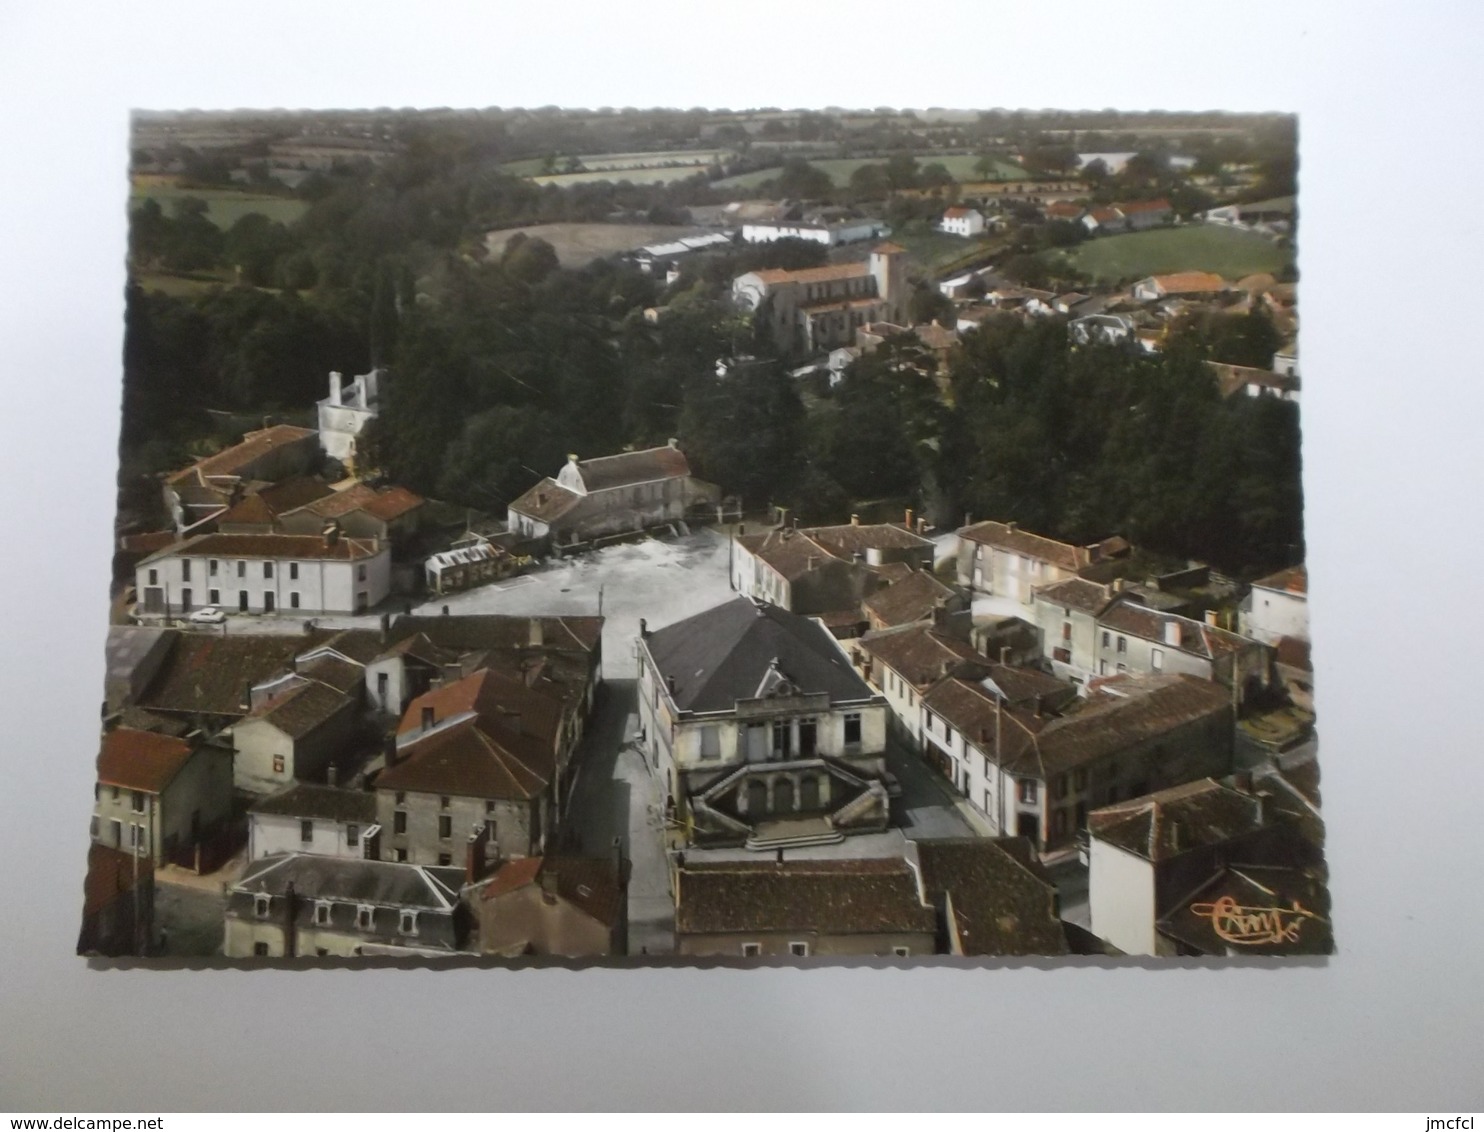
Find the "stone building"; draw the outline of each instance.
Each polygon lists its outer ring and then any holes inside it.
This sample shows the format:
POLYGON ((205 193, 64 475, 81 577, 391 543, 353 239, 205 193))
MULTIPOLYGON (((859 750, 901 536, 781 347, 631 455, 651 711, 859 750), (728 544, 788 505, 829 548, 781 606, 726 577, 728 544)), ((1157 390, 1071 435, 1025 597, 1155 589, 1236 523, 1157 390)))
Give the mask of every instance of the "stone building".
POLYGON ((857 329, 872 322, 908 325, 910 289, 906 277, 906 249, 888 242, 873 248, 867 260, 797 270, 769 269, 746 273, 733 280, 732 295, 736 305, 760 317, 778 349, 791 356, 812 356, 855 344, 857 329))
POLYGON ((476 920, 477 947, 483 954, 506 957, 541 955, 575 958, 625 955, 627 951, 627 893, 631 864, 616 850, 612 857, 602 858, 548 855, 508 861, 465 893, 476 920))
POLYGON ((356 463, 356 441, 368 422, 378 414, 383 370, 373 369, 368 373, 355 376, 349 383, 344 383, 341 372, 331 372, 329 376, 329 396, 317 404, 318 425, 320 442, 326 454, 353 470, 356 463))
POLYGON ((555 478, 547 477, 508 506, 508 528, 527 539, 549 538, 558 543, 580 542, 612 534, 641 531, 650 527, 684 520, 693 508, 713 506, 721 501, 721 489, 692 476, 690 463, 673 438, 666 446, 585 460, 573 454, 555 478))
POLYGON ((886 828, 888 795, 882 778, 887 730, 887 703, 864 683, 822 623, 753 599, 739 598, 650 633, 642 621, 638 645, 641 742, 668 798, 668 807, 681 840, 711 843, 838 842, 848 833, 886 828))
POLYGON ((165 505, 179 533, 186 534, 208 528, 210 523, 239 499, 246 488, 255 485, 263 486, 312 471, 321 458, 317 431, 282 424, 246 433, 241 442, 165 477, 163 491, 165 505))
POLYGON ((162 865, 172 853, 188 850, 230 817, 233 803, 233 755, 229 748, 123 727, 105 733, 98 759, 92 837, 95 843, 127 853, 137 852, 162 865))
POLYGON ((1036 587, 1109 569, 1116 560, 1129 554, 1130 544, 1118 535, 1084 547, 1025 531, 1014 522, 985 521, 960 528, 957 573, 959 583, 985 595, 1004 596, 1029 606, 1036 587))

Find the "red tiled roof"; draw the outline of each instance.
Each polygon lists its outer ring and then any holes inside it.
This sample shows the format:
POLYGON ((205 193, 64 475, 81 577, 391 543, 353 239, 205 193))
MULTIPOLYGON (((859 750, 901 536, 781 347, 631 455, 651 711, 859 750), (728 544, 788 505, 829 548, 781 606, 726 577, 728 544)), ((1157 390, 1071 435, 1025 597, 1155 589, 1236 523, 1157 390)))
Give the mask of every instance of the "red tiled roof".
POLYGON ((1120 202, 1115 206, 1118 210, 1126 215, 1133 213, 1138 213, 1156 211, 1168 211, 1171 207, 1167 200, 1161 198, 1156 200, 1144 201, 1120 202))
POLYGON ((1296 594, 1307 594, 1307 575, 1306 566, 1299 565, 1284 569, 1253 582, 1254 586, 1275 590, 1280 590, 1296 594))
POLYGON ((558 484, 554 479, 547 477, 509 504, 509 509, 543 523, 550 523, 559 519, 579 503, 582 496, 558 484))
POLYGON ((1167 295, 1220 292, 1227 289, 1227 283, 1221 276, 1206 272, 1192 271, 1149 277, 1167 295))
POLYGON ((905 253, 907 249, 896 243, 890 241, 886 241, 872 249, 873 254, 892 254, 905 253))
POLYGON ((105 734, 97 763, 98 781, 104 784, 156 794, 160 794, 190 758, 195 748, 183 740, 154 732, 118 728, 105 734))
POLYGON ((155 531, 123 536, 119 540, 120 549, 125 552, 140 554, 151 554, 171 545, 176 541, 176 534, 172 529, 163 531, 155 531))
POLYGON ((330 543, 318 535, 258 534, 224 534, 216 533, 197 536, 159 552, 144 561, 176 554, 198 557, 272 559, 319 559, 339 561, 352 561, 374 557, 383 550, 378 541, 341 537, 330 543))
POLYGON ((1109 557, 1113 557, 1128 550, 1128 543, 1119 536, 1113 536, 1089 547, 1077 546, 1023 530, 1014 525, 991 521, 984 521, 962 529, 958 533, 961 538, 1043 560, 1069 571, 1076 571, 1109 557))
POLYGON ((865 261, 794 270, 780 269, 766 269, 751 273, 763 282, 772 285, 788 283, 797 283, 804 284, 837 281, 870 276, 869 265, 865 261))
POLYGON ((173 483, 195 479, 198 475, 203 477, 235 475, 242 468, 275 450, 317 435, 315 430, 286 425, 278 425, 247 433, 241 442, 212 456, 201 459, 189 467, 168 475, 167 482, 173 483))

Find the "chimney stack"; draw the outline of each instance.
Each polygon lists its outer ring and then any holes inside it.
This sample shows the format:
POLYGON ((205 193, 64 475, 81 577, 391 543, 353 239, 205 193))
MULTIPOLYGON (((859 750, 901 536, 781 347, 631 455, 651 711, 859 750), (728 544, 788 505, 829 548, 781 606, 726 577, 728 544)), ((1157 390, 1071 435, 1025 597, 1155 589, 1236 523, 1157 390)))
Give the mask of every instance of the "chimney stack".
POLYGON ((643 618, 639 618, 639 635, 641 639, 647 639, 649 635, 647 624, 647 619, 643 618))
POLYGON ((331 371, 329 375, 329 399, 332 406, 342 406, 342 374, 337 371, 331 371))
POLYGON ((1205 623, 1212 627, 1219 627, 1219 612, 1215 609, 1210 609, 1205 612, 1205 623))
POLYGON ((390 618, 390 614, 382 614, 379 619, 379 637, 380 643, 385 644, 389 638, 390 618))
POLYGON ((678 438, 674 437, 670 437, 667 442, 667 446, 672 449, 678 449, 678 438))
POLYGON ((340 533, 340 529, 338 523, 334 519, 326 521, 322 529, 322 536, 325 547, 335 546, 338 542, 340 533))
POLYGON ((852 513, 850 521, 852 526, 860 526, 860 517, 858 513, 852 513))
POLYGON ((1014 534, 1018 529, 1018 523, 1014 521, 1010 521, 1005 524, 1007 531, 1014 534))
POLYGON ((905 512, 904 526, 911 531, 914 525, 914 511, 909 507, 905 512))

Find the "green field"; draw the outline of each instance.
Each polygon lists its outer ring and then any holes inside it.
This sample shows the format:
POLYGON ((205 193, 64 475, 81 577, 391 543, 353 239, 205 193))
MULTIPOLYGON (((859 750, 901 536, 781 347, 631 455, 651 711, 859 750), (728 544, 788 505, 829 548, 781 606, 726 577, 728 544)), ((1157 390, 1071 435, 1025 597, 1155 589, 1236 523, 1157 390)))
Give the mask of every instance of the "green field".
MULTIPOLYGON (((933 164, 942 164, 957 181, 964 182, 986 180, 974 169, 979 159, 976 155, 939 155, 928 153, 915 155, 920 168, 933 164)), ((886 157, 864 158, 831 158, 811 159, 808 163, 828 174, 833 184, 840 187, 845 186, 856 169, 866 165, 886 163, 886 157)), ((755 188, 778 175, 780 167, 772 167, 725 178, 713 183, 719 188, 755 188)), ((1010 162, 998 160, 988 180, 1019 180, 1025 177, 1024 169, 1010 162)))
POLYGON ((923 225, 920 230, 915 227, 894 230, 890 239, 907 249, 910 261, 925 273, 934 274, 943 266, 965 258, 977 251, 987 251, 1003 243, 1003 238, 969 239, 932 230, 923 225))
POLYGON ((1215 225, 1189 224, 1184 226, 1091 239, 1068 252, 1050 254, 1098 281, 1141 278, 1149 275, 1191 270, 1214 272, 1231 281, 1257 272, 1274 272, 1292 262, 1292 250, 1278 247, 1272 240, 1257 234, 1215 225))
POLYGON ((185 197, 196 197, 207 202, 209 219, 219 228, 226 230, 244 215, 255 212, 263 214, 273 220, 288 224, 299 218, 307 210, 307 203, 293 198, 266 195, 243 190, 225 189, 187 189, 171 186, 150 186, 133 188, 130 199, 130 209, 136 208, 147 198, 156 200, 167 215, 172 215, 172 204, 174 200, 185 197))
POLYGON ((626 181, 635 184, 657 184, 680 180, 699 174, 704 174, 711 167, 707 163, 673 167, 613 169, 529 177, 531 181, 539 185, 553 184, 559 187, 585 183, 626 181))

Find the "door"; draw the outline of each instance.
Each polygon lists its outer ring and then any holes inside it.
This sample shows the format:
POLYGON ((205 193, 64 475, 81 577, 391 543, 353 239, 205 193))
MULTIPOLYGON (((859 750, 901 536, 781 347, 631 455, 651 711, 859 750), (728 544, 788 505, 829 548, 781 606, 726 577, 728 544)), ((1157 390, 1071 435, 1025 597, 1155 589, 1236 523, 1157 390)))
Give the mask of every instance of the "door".
POLYGON ((275 594, 267 591, 264 595, 264 613, 272 613, 275 609, 275 594))
POLYGON ((820 793, 818 779, 811 775, 801 779, 799 795, 799 810, 804 811, 817 811, 820 807, 820 793))
POLYGON ((799 746, 800 756, 804 758, 814 758, 817 750, 817 722, 812 719, 799 721, 799 746))
POLYGON ((777 814, 792 814, 795 810, 794 788, 791 780, 781 777, 775 784, 774 791, 774 809, 777 814))
POLYGON ((249 606, 249 595, 247 591, 239 591, 239 612, 247 613, 249 606))
POLYGON ((1034 844, 1039 844, 1039 821, 1037 815, 1029 813, 1018 813, 1016 824, 1016 835, 1030 839, 1034 844))
POLYGON ((759 818, 767 816, 767 791, 766 784, 760 781, 754 780, 748 782, 746 799, 747 809, 747 817, 752 818, 759 818))
POLYGON ((192 590, 189 588, 183 588, 181 592, 181 613, 189 613, 192 608, 192 590))

